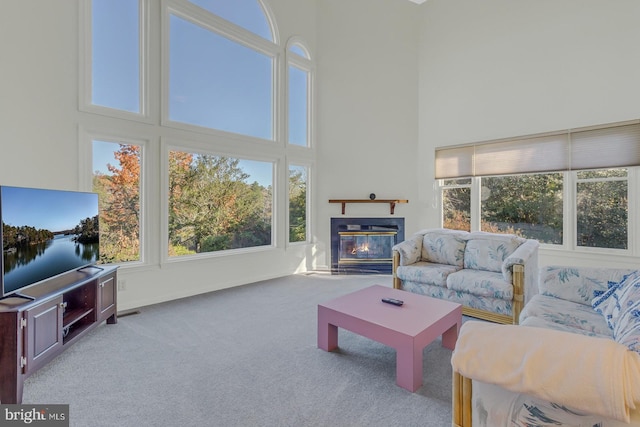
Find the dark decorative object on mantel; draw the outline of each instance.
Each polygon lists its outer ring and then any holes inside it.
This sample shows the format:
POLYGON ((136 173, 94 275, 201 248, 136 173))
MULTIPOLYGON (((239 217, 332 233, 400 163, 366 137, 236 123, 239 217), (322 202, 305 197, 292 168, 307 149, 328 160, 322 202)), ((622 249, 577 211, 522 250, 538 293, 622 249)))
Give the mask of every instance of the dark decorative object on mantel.
POLYGON ((375 200, 376 198, 376 194, 374 193, 370 193, 369 197, 371 200, 375 200))

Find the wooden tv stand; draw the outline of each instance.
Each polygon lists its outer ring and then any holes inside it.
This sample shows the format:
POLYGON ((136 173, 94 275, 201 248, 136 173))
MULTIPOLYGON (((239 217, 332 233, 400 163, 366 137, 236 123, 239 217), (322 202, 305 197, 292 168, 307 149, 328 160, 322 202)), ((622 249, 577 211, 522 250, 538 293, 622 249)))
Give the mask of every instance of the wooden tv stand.
POLYGON ((18 296, 10 296, 0 300, 0 404, 20 404, 22 400, 24 380, 65 350, 89 331, 105 320, 109 324, 117 324, 117 266, 88 267, 61 275, 26 289, 18 296))

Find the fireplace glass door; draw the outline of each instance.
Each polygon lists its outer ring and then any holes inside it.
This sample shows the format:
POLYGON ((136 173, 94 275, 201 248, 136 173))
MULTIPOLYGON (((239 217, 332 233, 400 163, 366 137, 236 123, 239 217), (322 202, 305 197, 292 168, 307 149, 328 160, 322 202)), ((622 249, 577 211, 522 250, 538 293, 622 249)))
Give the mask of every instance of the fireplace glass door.
POLYGON ((338 233, 340 237, 339 244, 339 264, 348 264, 374 262, 389 261, 392 259, 392 248, 395 243, 396 232, 378 232, 374 231, 358 232, 347 231, 338 233))

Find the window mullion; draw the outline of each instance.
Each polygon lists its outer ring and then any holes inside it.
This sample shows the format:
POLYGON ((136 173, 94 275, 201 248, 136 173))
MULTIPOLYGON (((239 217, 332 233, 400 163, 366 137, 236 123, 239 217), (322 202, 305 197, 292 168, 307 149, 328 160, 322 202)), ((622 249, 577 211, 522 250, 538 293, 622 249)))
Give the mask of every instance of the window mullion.
POLYGON ((470 202, 471 210, 471 231, 481 231, 481 195, 482 177, 473 177, 471 183, 471 204, 470 202))
POLYGON ((563 176, 563 249, 575 250, 577 246, 576 242, 577 230, 577 202, 576 198, 577 190, 577 171, 564 171, 563 176))

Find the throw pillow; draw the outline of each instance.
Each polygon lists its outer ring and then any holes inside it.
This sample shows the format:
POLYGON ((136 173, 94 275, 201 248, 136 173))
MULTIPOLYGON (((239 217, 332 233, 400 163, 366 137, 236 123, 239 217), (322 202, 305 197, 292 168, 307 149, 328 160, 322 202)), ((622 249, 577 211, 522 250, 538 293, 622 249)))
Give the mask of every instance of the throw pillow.
POLYGON ((614 340, 619 343, 625 345, 631 350, 640 353, 640 274, 636 274, 629 277, 621 283, 613 293, 609 305, 613 306, 611 313, 614 340))
POLYGON ((625 276, 620 282, 609 282, 607 291, 595 291, 592 305, 595 310, 604 316, 607 323, 613 332, 613 337, 615 341, 626 346, 631 350, 640 353, 640 271, 635 271, 625 276))
POLYGON ((498 239, 484 238, 470 239, 467 243, 464 255, 464 268, 490 271, 495 272, 501 272, 504 260, 516 250, 521 243, 514 235, 513 238, 505 239, 498 239))
POLYGON ((446 264, 461 267, 463 266, 464 249, 466 244, 465 235, 458 233, 449 233, 429 232, 424 235, 422 247, 422 259, 429 262, 440 264, 446 264))
MULTIPOLYGON (((594 310, 604 316, 609 328, 613 330, 613 326, 608 302, 614 292, 619 288, 620 282, 616 282, 608 281, 608 288, 606 291, 596 290, 594 292, 594 297, 591 302, 591 304, 594 310)), ((625 277, 622 281, 624 281, 625 277)))

